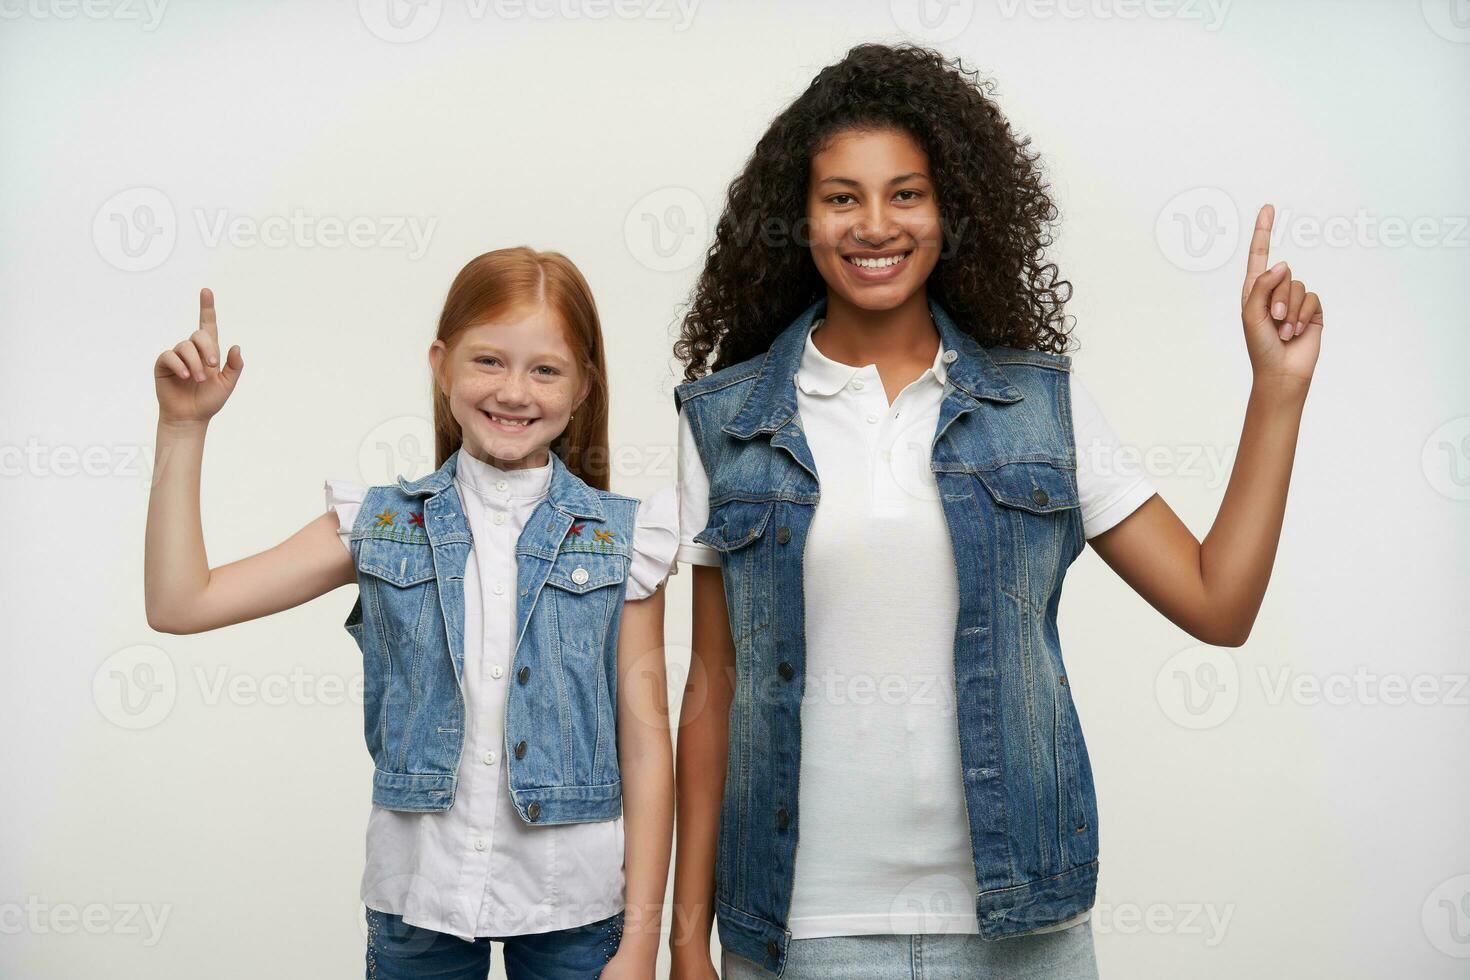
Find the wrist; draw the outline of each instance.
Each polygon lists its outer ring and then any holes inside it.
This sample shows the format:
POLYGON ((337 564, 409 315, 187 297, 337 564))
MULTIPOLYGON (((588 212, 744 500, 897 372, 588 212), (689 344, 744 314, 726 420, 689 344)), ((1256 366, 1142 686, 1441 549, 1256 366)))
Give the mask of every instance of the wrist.
POLYGON ((1258 375, 1253 378, 1251 395, 1253 399, 1260 399, 1276 404, 1300 406, 1305 400, 1310 384, 1310 379, 1296 376, 1278 375, 1258 375))
POLYGON ((159 430, 172 434, 185 435, 201 434, 206 431, 209 423, 209 419, 194 419, 168 418, 160 416, 158 423, 159 430))
POLYGON ((691 943, 676 945, 671 941, 670 946, 670 958, 672 966, 685 968, 713 963, 713 958, 707 942, 701 947, 691 943))
POLYGON ((653 970, 656 966, 658 954, 658 946, 656 942, 643 942, 625 935, 620 939, 616 954, 621 962, 628 963, 642 969, 653 970))

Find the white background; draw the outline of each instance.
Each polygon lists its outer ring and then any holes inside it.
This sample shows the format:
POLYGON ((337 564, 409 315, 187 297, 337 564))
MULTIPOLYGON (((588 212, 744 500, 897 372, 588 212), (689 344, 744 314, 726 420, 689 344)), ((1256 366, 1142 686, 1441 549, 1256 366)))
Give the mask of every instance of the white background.
MULTIPOLYGON (((247 367, 236 395, 211 427, 202 498, 210 560, 217 565, 271 546, 320 513, 325 477, 375 481, 428 466, 426 349, 451 277, 475 254, 519 243, 566 252, 593 284, 611 351, 616 489, 640 496, 673 481, 672 331, 729 181, 773 116, 854 42, 908 38, 934 44, 998 79, 1000 105, 1043 154, 1064 219, 1055 257, 1076 288, 1077 368, 1171 505, 1202 537, 1220 502, 1250 382, 1237 313, 1248 226, 1262 201, 1278 206, 1277 257, 1325 298, 1327 337, 1306 411, 1279 559, 1254 634, 1240 650, 1202 650, 1084 552, 1063 603, 1063 643, 1097 778, 1103 853, 1094 928, 1103 977, 1461 977, 1470 969, 1465 600, 1470 535, 1470 394, 1466 387, 1470 181, 1470 10, 1441 2, 955 3, 920 12, 910 3, 503 3, 425 0, 390 19, 381 2, 130 4, 0 0, 0 451, 3 455, 5 654, 0 664, 0 974, 9 977, 360 976, 364 937, 358 891, 371 772, 358 705, 341 688, 360 676, 359 652, 341 625, 355 597, 350 587, 285 614, 196 637, 153 634, 143 618, 142 546, 155 416, 152 359, 194 329, 199 286, 216 290, 223 344, 241 343, 247 367), (305 231, 272 245, 247 236, 296 216, 305 231), (360 244, 337 244, 332 224, 363 220, 360 244), (408 221, 429 232, 421 247, 394 229, 408 221)), ((688 661, 688 570, 671 583, 668 627, 676 692, 688 661)))

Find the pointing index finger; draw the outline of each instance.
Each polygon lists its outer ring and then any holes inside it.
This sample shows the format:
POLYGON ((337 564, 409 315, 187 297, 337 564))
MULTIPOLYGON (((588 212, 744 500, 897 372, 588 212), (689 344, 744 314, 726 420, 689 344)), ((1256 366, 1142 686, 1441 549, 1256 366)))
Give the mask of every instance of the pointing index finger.
POLYGON ((200 304, 199 327, 206 332, 217 342, 217 324, 213 293, 209 288, 201 288, 200 297, 200 304))
POLYGON ((1243 305, 1255 281, 1267 268, 1271 232, 1274 221, 1274 207, 1269 203, 1262 206, 1257 216, 1251 240, 1248 257, 1247 270, 1242 292, 1243 305))

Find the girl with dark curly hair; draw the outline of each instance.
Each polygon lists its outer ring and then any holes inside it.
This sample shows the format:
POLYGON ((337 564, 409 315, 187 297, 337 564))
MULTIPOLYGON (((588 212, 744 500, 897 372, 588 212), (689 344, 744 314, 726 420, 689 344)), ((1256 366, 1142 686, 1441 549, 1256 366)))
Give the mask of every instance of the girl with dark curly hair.
POLYGON ((1266 268, 1272 208, 1258 215, 1241 296, 1241 318, 1254 377, 1235 465, 1213 529, 1201 544, 1142 476, 1119 472, 1118 439, 1072 372, 1063 307, 1071 288, 1045 256, 1056 214, 1035 159, 972 72, 922 47, 862 45, 828 68, 772 123, 732 186, 675 349, 687 369, 674 397, 680 416, 681 559, 695 565, 693 653, 678 742, 678 813, 673 976, 712 978, 708 928, 718 921, 724 977, 838 978, 949 977, 1094 978, 1091 918, 1099 866, 1097 804, 1088 754, 1062 660, 1056 618, 1066 570, 1086 543, 1163 615, 1205 643, 1238 647, 1249 635, 1274 561, 1302 409, 1321 343, 1322 306, 1282 262, 1266 268))

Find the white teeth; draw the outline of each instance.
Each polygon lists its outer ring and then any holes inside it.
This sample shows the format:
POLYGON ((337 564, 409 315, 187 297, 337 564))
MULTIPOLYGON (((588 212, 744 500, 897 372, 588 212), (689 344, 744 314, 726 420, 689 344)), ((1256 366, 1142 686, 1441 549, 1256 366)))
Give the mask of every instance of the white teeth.
POLYGON ((880 258, 848 257, 848 261, 860 267, 873 269, 882 268, 894 265, 904 260, 909 253, 899 255, 880 258))
POLYGON ((504 418, 490 413, 487 413, 491 419, 505 425, 522 426, 528 425, 533 420, 529 419, 516 420, 504 418))

